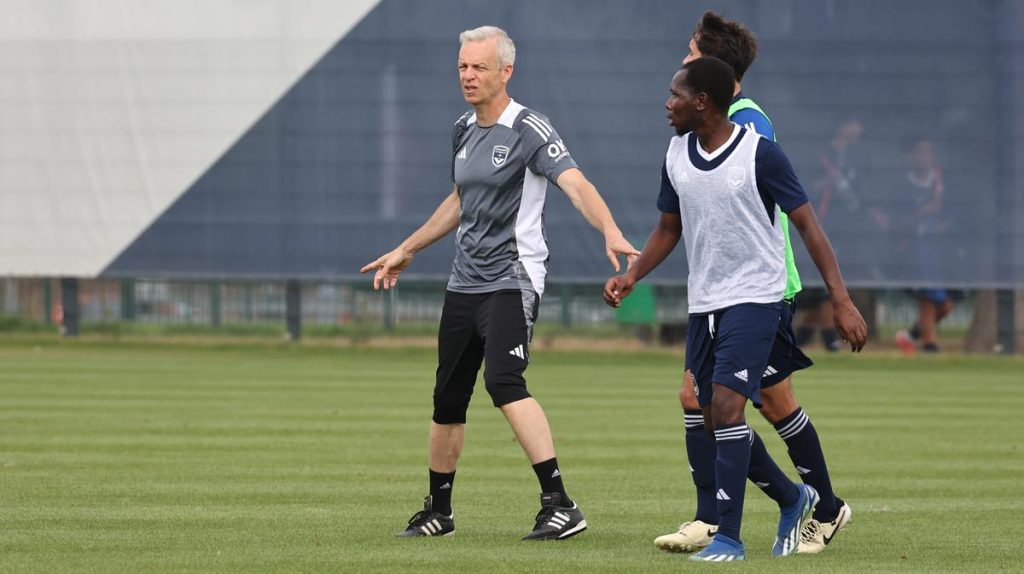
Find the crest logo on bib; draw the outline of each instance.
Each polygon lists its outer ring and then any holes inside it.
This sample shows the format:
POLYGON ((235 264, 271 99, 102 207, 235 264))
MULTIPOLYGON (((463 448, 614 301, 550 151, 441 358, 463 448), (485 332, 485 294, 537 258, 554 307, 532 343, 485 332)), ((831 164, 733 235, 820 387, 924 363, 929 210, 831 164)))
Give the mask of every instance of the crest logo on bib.
POLYGON ((745 182, 746 176, 746 169, 739 167, 729 167, 727 174, 727 179, 729 184, 732 188, 737 189, 745 182))
POLYGON ((497 145, 493 147, 492 154, 492 162, 495 167, 500 167, 506 162, 509 152, 509 147, 502 145, 497 145))

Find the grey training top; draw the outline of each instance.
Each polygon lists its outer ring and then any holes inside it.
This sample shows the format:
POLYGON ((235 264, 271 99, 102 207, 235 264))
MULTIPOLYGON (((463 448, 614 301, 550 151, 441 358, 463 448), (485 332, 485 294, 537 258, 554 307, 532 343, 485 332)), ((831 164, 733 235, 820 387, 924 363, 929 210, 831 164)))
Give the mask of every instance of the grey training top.
POLYGON ((529 289, 542 296, 549 252, 543 226, 543 211, 548 180, 554 183, 561 173, 577 166, 559 136, 545 116, 524 107, 512 100, 494 125, 484 128, 477 124, 475 113, 468 112, 456 122, 453 135, 453 181, 457 186, 461 204, 460 223, 456 237, 456 253, 448 286, 449 290, 462 293, 483 293, 506 289, 529 289))

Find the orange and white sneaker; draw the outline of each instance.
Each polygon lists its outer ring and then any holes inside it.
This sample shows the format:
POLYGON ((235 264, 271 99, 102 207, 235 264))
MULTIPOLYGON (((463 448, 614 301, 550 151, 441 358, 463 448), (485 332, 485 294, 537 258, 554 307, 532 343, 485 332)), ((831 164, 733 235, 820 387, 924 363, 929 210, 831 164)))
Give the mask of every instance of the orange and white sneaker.
POLYGON ((905 356, 911 356, 915 354, 916 350, 916 345, 908 330, 900 330, 895 335, 895 342, 905 356))

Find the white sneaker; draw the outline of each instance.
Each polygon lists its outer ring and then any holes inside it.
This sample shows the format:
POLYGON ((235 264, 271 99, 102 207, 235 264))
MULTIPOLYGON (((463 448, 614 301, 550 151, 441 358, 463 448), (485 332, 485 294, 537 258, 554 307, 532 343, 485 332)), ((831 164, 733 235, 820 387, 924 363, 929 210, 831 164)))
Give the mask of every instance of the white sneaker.
POLYGON ((797 553, 806 554, 821 553, 841 529, 842 530, 850 521, 852 516, 852 511, 849 505, 844 503, 835 519, 830 522, 820 522, 812 518, 804 526, 801 532, 797 553))
POLYGON ((668 552, 695 552, 709 545, 718 529, 718 525, 712 525, 698 520, 681 524, 677 532, 657 537, 654 542, 657 547, 668 552))

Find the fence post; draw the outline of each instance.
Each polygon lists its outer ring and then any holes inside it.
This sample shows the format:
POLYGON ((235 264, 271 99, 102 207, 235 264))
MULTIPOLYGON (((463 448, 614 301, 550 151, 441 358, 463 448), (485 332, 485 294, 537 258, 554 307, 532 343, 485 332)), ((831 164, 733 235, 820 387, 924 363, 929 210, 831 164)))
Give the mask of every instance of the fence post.
POLYGON ((42 295, 43 315, 44 313, 43 322, 46 325, 52 325, 52 318, 53 307, 52 302, 52 286, 50 278, 44 278, 42 282, 42 295))
POLYGON ((301 337, 301 285, 299 281, 295 279, 291 279, 286 282, 286 320, 289 339, 292 341, 299 341, 301 337))
POLYGON ((571 327, 572 321, 571 305, 572 295, 572 287, 568 284, 564 284, 560 286, 561 316, 561 323, 563 327, 567 328, 571 327))
POLYGON ((124 321, 133 321, 136 315, 135 294, 135 281, 132 279, 123 279, 120 284, 121 294, 121 319, 124 321))
POLYGON ((1013 354, 1016 348, 1015 335, 1015 292, 1011 289, 999 289, 996 293, 996 302, 997 332, 996 334, 997 348, 1001 354, 1013 354))
POLYGON ((208 283, 210 301, 209 301, 211 325, 214 327, 220 327, 221 323, 221 287, 220 282, 212 281, 208 283))
POLYGON ((244 314, 246 323, 252 323, 254 315, 253 308, 253 288, 251 283, 247 282, 244 287, 244 314))
POLYGON ((385 290, 382 294, 383 298, 383 319, 385 331, 389 333, 393 332, 394 328, 394 300, 397 295, 397 286, 393 286, 389 290, 385 290))
POLYGON ((61 328, 62 335, 66 337, 77 337, 79 333, 80 307, 79 304, 79 286, 77 278, 61 278, 60 282, 61 286, 62 310, 62 314, 63 318, 61 328))
POLYGON ((18 281, 13 277, 9 276, 5 278, 4 301, 4 313, 14 316, 19 314, 18 303, 18 281))

